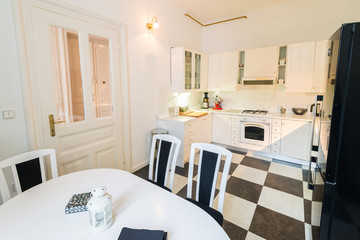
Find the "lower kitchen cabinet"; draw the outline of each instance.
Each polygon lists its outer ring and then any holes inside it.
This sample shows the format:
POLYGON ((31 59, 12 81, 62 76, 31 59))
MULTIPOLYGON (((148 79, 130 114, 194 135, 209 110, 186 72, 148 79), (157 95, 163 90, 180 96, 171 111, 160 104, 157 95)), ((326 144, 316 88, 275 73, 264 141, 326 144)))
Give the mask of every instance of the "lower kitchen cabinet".
POLYGON ((221 114, 213 114, 212 125, 212 142, 228 145, 232 145, 232 117, 231 115, 221 114))
POLYGON ((195 142, 202 142, 209 143, 211 142, 212 128, 212 113, 204 116, 184 122, 185 121, 177 121, 176 118, 168 119, 158 119, 158 127, 163 128, 168 130, 170 135, 173 135, 181 140, 181 145, 177 162, 177 166, 183 167, 185 163, 189 161, 190 154, 191 148, 191 144, 195 142))
POLYGON ((309 161, 310 142, 311 126, 311 122, 303 121, 285 120, 281 120, 282 123, 281 128, 280 155, 293 158, 309 161))

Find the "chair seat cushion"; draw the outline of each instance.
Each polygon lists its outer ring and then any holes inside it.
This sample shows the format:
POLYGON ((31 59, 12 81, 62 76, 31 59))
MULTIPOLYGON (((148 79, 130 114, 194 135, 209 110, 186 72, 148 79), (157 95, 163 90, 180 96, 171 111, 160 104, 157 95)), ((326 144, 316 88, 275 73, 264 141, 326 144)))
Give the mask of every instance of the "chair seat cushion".
POLYGON ((208 206, 196 201, 196 200, 191 199, 187 198, 185 199, 192 203, 196 205, 202 209, 215 219, 219 224, 221 226, 222 226, 223 220, 223 215, 218 211, 208 206))
POLYGON ((147 181, 152 183, 157 186, 162 188, 170 192, 172 192, 169 188, 152 180, 148 179, 147 180, 147 181))

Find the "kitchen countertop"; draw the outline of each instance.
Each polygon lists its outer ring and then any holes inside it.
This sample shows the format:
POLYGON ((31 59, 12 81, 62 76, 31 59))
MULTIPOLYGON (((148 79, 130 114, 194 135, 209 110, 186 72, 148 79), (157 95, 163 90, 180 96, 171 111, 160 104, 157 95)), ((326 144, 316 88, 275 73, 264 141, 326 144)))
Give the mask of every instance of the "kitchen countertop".
MULTIPOLYGON (((292 113, 287 113, 283 114, 274 112, 270 112, 266 115, 245 114, 241 114, 242 110, 238 109, 225 109, 221 110, 205 109, 191 109, 194 111, 204 112, 216 114, 225 114, 237 116, 249 116, 260 117, 271 118, 280 119, 291 120, 308 121, 312 121, 313 119, 313 114, 296 115, 292 113)), ((185 123, 196 119, 195 117, 191 117, 183 116, 172 117, 167 114, 163 114, 158 116, 159 121, 160 120, 164 120, 181 122, 185 123)))
POLYGON ((158 120, 164 120, 171 121, 182 122, 184 123, 192 121, 198 118, 194 117, 180 116, 178 116, 174 117, 170 116, 167 114, 163 114, 158 116, 158 120))
POLYGON ((191 109, 194 111, 203 111, 205 112, 217 114, 217 113, 221 114, 225 114, 241 116, 249 116, 262 117, 282 119, 295 120, 308 121, 312 121, 313 119, 313 115, 311 114, 297 115, 290 112, 283 114, 276 112, 268 112, 268 114, 264 115, 248 114, 244 114, 242 113, 243 109, 225 109, 221 110, 205 109, 191 109))

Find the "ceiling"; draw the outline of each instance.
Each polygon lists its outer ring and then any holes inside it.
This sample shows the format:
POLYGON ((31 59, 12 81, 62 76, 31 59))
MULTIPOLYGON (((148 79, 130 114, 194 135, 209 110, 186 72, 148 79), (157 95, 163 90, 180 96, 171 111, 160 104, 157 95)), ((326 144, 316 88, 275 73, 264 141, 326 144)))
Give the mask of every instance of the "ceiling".
POLYGON ((214 20, 229 17, 234 17, 238 15, 245 14, 250 11, 262 8, 274 4, 289 0, 170 0, 185 10, 189 14, 203 23, 208 23, 214 20))

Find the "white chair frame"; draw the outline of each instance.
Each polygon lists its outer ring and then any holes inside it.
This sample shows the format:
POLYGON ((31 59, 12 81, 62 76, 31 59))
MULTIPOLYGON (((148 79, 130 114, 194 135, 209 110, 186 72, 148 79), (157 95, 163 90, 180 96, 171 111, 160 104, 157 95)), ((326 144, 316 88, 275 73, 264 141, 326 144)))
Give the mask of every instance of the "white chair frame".
POLYGON ((58 177, 57 165, 56 160, 56 154, 54 149, 42 149, 28 152, 11 157, 0 162, 0 193, 2 197, 2 201, 4 202, 8 201, 11 197, 10 193, 3 171, 4 168, 11 167, 17 193, 18 194, 22 193, 22 191, 19 178, 16 167, 16 164, 22 163, 31 160, 39 158, 41 174, 42 182, 46 181, 44 157, 50 155, 50 161, 52 178, 58 177))
POLYGON ((192 191, 193 172, 194 166, 194 160, 196 149, 200 150, 199 164, 198 166, 197 181, 195 201, 199 201, 199 194, 200 178, 202 162, 202 156, 204 150, 210 152, 218 154, 218 156, 214 174, 214 177, 211 190, 211 194, 209 203, 209 207, 213 208, 213 204, 216 186, 219 170, 221 159, 222 156, 226 156, 224 168, 222 174, 219 196, 218 206, 218 210, 221 214, 223 211, 224 199, 228 176, 232 158, 232 153, 228 150, 220 146, 212 144, 206 143, 193 143, 191 146, 190 160, 189 165, 188 183, 187 192, 187 198, 191 199, 192 191))
POLYGON ((169 169, 171 170, 170 177, 169 189, 172 191, 176 165, 177 160, 180 147, 181 143, 181 140, 174 136, 163 134, 157 134, 153 136, 153 137, 150 156, 149 171, 148 179, 156 181, 157 182, 158 169, 159 163, 160 152, 162 141, 166 141, 172 143, 169 154, 169 158, 167 162, 164 184, 166 185, 168 178, 169 169), (155 152, 155 148, 157 140, 159 140, 159 144, 158 149, 156 161, 155 178, 154 180, 153 178, 154 158, 155 152), (174 145, 176 145, 175 150, 174 149, 174 145), (170 167, 171 164, 171 169, 170 167))

